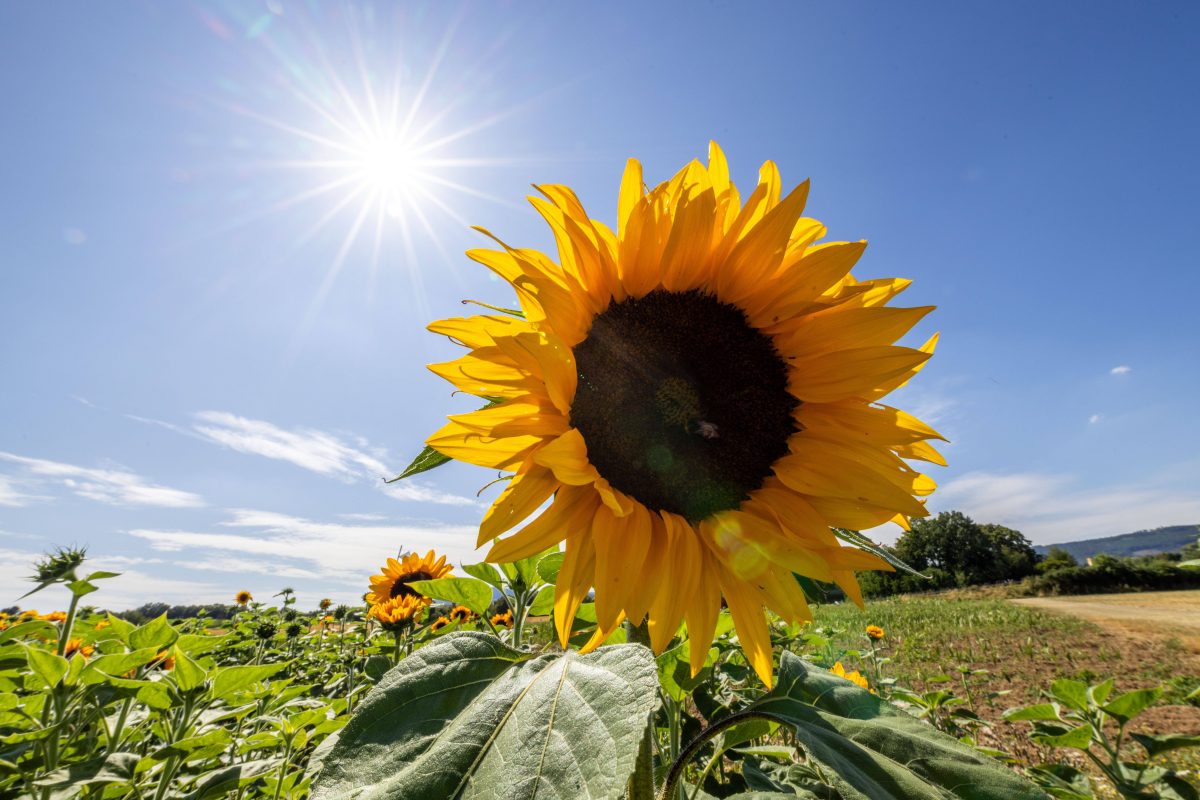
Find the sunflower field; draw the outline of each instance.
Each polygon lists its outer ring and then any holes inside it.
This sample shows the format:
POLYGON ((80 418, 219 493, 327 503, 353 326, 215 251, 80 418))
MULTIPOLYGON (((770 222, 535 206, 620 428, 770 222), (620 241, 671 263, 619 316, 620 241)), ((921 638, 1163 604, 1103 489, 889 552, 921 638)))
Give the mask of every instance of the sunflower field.
POLYGON ((887 674, 886 628, 874 622, 855 631, 856 647, 836 648, 830 633, 810 628, 818 586, 831 587, 862 608, 858 571, 908 569, 859 531, 928 515, 924 502, 937 486, 923 465, 944 465, 936 429, 881 400, 913 379, 933 355, 936 333, 915 348, 896 344, 933 309, 889 306, 911 282, 897 278, 860 279, 851 274, 866 243, 825 241, 826 226, 805 215, 809 183, 788 190, 770 161, 744 200, 715 142, 707 155, 651 189, 632 158, 619 187, 615 229, 590 216, 569 187, 543 184, 531 204, 550 226, 558 257, 504 243, 467 253, 512 286, 520 307, 437 321, 429 327, 468 352, 429 367, 472 403, 435 432, 401 479, 455 460, 499 471, 504 488, 479 523, 484 562, 456 566, 434 553, 398 553, 369 582, 363 605, 300 613, 286 589, 277 608, 238 594, 239 612, 228 626, 158 618, 138 627, 79 605, 112 573, 86 572, 81 551, 60 551, 37 566, 38 588, 63 583, 74 599, 66 612, 6 619, 0 641, 0 791, 35 798, 281 798, 415 800, 577 798, 647 800, 810 798, 1013 800, 1105 796, 1200 800, 1194 784, 1162 758, 1200 744, 1200 736, 1137 732, 1130 723, 1160 698, 1162 689, 1117 690, 1113 681, 1054 680, 1043 701, 1006 714, 1047 751, 1073 750, 1076 760, 1017 765, 1012 755, 985 745, 971 692, 905 687, 887 674))

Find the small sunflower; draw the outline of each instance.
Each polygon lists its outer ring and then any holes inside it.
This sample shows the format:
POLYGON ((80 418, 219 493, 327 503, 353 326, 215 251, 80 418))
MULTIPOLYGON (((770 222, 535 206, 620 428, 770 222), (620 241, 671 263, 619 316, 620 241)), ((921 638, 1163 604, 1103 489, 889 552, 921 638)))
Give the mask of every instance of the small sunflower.
POLYGON ((247 590, 241 590, 236 593, 235 598, 235 603, 241 606, 245 606, 253 600, 252 594, 247 590))
POLYGON ((441 617, 432 623, 430 627, 430 632, 436 632, 450 626, 450 620, 445 617, 441 617))
POLYGON ((882 640, 885 636, 885 632, 882 627, 874 625, 868 625, 865 630, 866 635, 873 640, 882 640))
POLYGON ((385 629, 392 630, 410 625, 421 617, 424 613, 429 600, 414 593, 406 595, 400 595, 372 605, 369 612, 370 616, 378 620, 385 629))
POLYGON ((40 617, 41 620, 56 623, 66 622, 67 618, 67 613, 62 611, 54 611, 40 617))
POLYGON ((514 619, 511 609, 504 612, 493 615, 490 619, 491 624, 495 627, 499 627, 512 628, 514 624, 514 619))
POLYGON ((328 598, 322 598, 319 602, 319 609, 322 611, 326 611, 332 607, 333 603, 332 599, 328 598))
POLYGON ((408 586, 410 582, 442 578, 450 574, 453 568, 445 563, 445 556, 437 557, 434 551, 430 550, 424 557, 420 556, 415 553, 406 554, 399 560, 390 557, 379 575, 372 576, 370 580, 371 590, 365 597, 367 603, 374 605, 383 603, 399 597, 418 597, 427 605, 431 602, 428 598, 424 598, 408 586))
POLYGON ((840 661, 834 664, 830 671, 834 675, 841 677, 859 686, 864 689, 869 689, 869 685, 867 679, 857 671, 846 671, 840 661))
POLYGON ((170 671, 174 669, 176 659, 165 650, 159 652, 150 666, 157 667, 165 671, 170 671))
POLYGON ((64 651, 64 656, 69 658, 76 653, 81 654, 85 659, 91 657, 95 651, 94 646, 85 644, 82 639, 74 637, 67 641, 64 651))
POLYGON ((639 162, 630 159, 619 193, 616 232, 590 217, 567 186, 537 186, 544 197, 530 200, 555 233, 559 262, 535 250, 509 247, 467 253, 514 286, 523 316, 478 316, 437 321, 429 328, 470 349, 462 358, 429 367, 461 391, 489 401, 480 411, 455 415, 427 443, 446 457, 515 473, 481 523, 479 544, 497 540, 551 500, 548 510, 493 546, 487 560, 510 563, 565 541, 565 556, 555 593, 554 619, 564 646, 579 605, 594 587, 598 622, 594 648, 625 619, 648 620, 651 646, 660 653, 686 621, 694 665, 703 664, 724 598, 749 659, 764 682, 771 683, 772 659, 764 608, 789 621, 812 616, 793 573, 837 584, 861 606, 856 570, 891 568, 874 554, 842 545, 832 528, 859 530, 928 515, 922 500, 936 485, 906 460, 945 462, 926 440, 942 438, 932 427, 878 400, 910 380, 931 356, 937 336, 916 349, 893 344, 933 309, 886 307, 911 281, 896 279, 857 280, 851 273, 865 242, 822 242, 825 226, 803 215, 808 182, 784 195, 778 169, 767 161, 756 187, 743 203, 719 148, 712 144, 707 167, 694 160, 669 181, 646 191, 639 162))
POLYGON ((452 622, 460 624, 471 621, 475 615, 469 608, 460 605, 452 608, 449 613, 449 617, 452 622))
POLYGON ((0 619, 0 631, 6 630, 11 626, 7 619, 0 619))
POLYGON ((107 619, 103 619, 96 622, 94 629, 97 631, 103 630, 111 626, 111 622, 107 619))

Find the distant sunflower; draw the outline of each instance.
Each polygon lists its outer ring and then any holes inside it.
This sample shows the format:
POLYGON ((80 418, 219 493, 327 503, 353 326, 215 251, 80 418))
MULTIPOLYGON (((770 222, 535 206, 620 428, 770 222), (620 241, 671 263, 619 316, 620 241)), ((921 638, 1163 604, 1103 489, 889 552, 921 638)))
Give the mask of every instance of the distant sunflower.
POLYGON ((472 620, 474 616, 473 612, 467 607, 459 605, 452 608, 449 614, 451 621, 461 624, 472 620))
POLYGON ((44 621, 55 623, 65 622, 67 619, 67 613, 62 611, 54 611, 42 616, 40 619, 44 621))
POLYGON ((97 631, 103 630, 111 626, 111 622, 107 619, 103 619, 96 622, 94 629, 97 631))
POLYGON ((427 605, 432 601, 422 596, 408 586, 410 582, 442 578, 450 574, 453 568, 445 563, 445 556, 436 557, 435 551, 431 550, 423 557, 413 553, 404 556, 399 560, 390 557, 379 575, 372 576, 370 580, 371 590, 366 596, 366 600, 370 605, 379 604, 400 597, 417 597, 427 605))
POLYGON ((450 620, 445 617, 441 617, 432 623, 430 627, 430 632, 436 632, 450 625, 450 620))
POLYGON ((328 598, 324 598, 319 601, 319 608, 321 611, 325 611, 332 607, 333 603, 332 599, 328 598))
POLYGON ((241 590, 235 594, 235 602, 239 605, 244 606, 253 600, 252 595, 248 590, 241 590))
POLYGON ((873 640, 882 640, 885 636, 885 632, 882 627, 874 625, 868 625, 865 630, 866 635, 873 640))
POLYGON ((514 618, 511 609, 501 613, 497 613, 490 618, 491 624, 495 627, 499 627, 512 628, 514 624, 514 618))
POLYGON ((377 620, 385 629, 392 630, 410 625, 417 620, 424 614, 427 603, 424 598, 414 593, 409 595, 399 595, 371 606, 369 615, 377 620))
POLYGON ((869 685, 867 680, 862 674, 857 671, 847 671, 840 662, 836 662, 830 670, 831 673, 854 683, 864 689, 869 689, 869 685))
POLYGON ((85 659, 91 657, 95 651, 94 646, 85 644, 82 639, 73 637, 67 641, 64 651, 64 656, 69 658, 76 653, 81 654, 85 659))
POLYGON ((862 529, 927 514, 921 501, 936 485, 904 460, 945 461, 925 440, 942 437, 915 417, 877 402, 916 374, 931 355, 936 336, 918 350, 893 344, 932 309, 885 307, 910 281, 898 279, 858 280, 850 275, 865 242, 817 242, 826 232, 822 223, 802 216, 808 182, 784 196, 778 169, 768 161, 752 194, 742 203, 721 150, 713 143, 707 168, 694 160, 670 180, 646 192, 639 162, 629 160, 618 199, 617 232, 590 217, 567 186, 538 186, 545 198, 530 198, 555 235, 560 263, 535 250, 508 247, 467 253, 513 285, 524 315, 443 319, 429 327, 471 350, 459 359, 429 367, 461 391, 490 401, 482 410, 453 416, 427 443, 447 457, 516 473, 482 520, 480 545, 518 526, 551 497, 545 513, 493 546, 487 560, 510 563, 566 540, 565 557, 556 587, 554 618, 564 646, 580 603, 594 586, 598 629, 588 648, 600 644, 624 619, 648 619, 652 648, 661 652, 686 620, 694 665, 703 664, 723 598, 731 611, 740 642, 763 682, 771 682, 772 658, 764 607, 791 621, 811 616, 793 573, 836 584, 861 605, 855 570, 889 568, 879 557, 841 544, 830 528, 862 529))

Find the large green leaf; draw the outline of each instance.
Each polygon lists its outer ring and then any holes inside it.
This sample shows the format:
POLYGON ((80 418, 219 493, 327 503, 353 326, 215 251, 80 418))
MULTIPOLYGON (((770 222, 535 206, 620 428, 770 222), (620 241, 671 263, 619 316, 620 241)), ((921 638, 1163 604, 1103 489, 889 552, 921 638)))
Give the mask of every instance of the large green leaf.
POLYGON ((469 608, 474 614, 485 614, 493 599, 493 588, 483 581, 473 578, 443 578, 409 582, 408 587, 427 597, 446 601, 469 608))
POLYGON ((509 648, 490 635, 466 632, 447 635, 404 659, 368 695, 325 758, 313 792, 313 800, 356 797, 360 800, 537 800, 541 798, 620 798, 636 760, 638 748, 658 697, 655 664, 649 649, 634 645, 604 647, 586 656, 575 653, 538 655, 509 648))
POLYGON ((825 773, 844 800, 909 800, 913 798, 962 798, 966 800, 1022 800, 1047 797, 1044 792, 1000 764, 844 679, 806 663, 786 650, 781 658, 777 687, 746 709, 793 725, 797 740, 811 758, 829 767, 825 773))

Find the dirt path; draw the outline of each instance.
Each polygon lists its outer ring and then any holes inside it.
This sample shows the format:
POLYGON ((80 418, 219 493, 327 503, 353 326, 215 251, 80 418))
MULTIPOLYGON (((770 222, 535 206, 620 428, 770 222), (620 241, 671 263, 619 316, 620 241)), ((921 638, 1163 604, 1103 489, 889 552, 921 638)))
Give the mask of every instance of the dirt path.
POLYGON ((1134 638, 1177 638, 1192 655, 1200 656, 1200 590, 1014 599, 1015 603, 1084 619, 1134 638))

